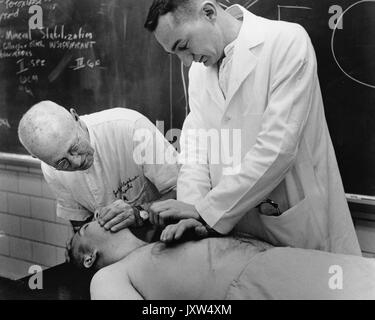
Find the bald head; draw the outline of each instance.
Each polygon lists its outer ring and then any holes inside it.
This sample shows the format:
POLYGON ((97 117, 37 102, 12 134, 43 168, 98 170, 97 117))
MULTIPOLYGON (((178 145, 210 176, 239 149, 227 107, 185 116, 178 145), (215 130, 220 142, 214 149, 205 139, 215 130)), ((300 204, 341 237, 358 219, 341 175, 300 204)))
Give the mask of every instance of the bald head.
POLYGON ((74 117, 64 108, 51 101, 43 101, 31 107, 22 118, 19 125, 18 132, 20 141, 29 152, 39 158, 43 158, 47 155, 49 155, 54 152, 57 146, 57 142, 63 140, 69 132, 72 132, 75 125, 74 117))
POLYGON ((19 139, 23 145, 30 153, 49 165, 56 167, 56 163, 61 159, 67 159, 66 165, 71 164, 75 167, 73 161, 81 161, 81 154, 79 159, 70 150, 80 142, 80 147, 82 144, 86 153, 89 148, 86 143, 82 143, 85 139, 80 123, 79 117, 73 109, 71 112, 51 101, 42 101, 30 108, 22 118, 19 124, 18 131, 19 139))

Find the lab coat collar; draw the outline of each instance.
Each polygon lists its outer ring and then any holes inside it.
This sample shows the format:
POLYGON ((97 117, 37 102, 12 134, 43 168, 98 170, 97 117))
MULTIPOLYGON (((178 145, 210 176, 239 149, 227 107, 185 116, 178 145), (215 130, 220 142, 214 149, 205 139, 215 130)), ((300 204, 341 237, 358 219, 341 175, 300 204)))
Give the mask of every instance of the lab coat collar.
POLYGON ((253 70, 257 63, 257 58, 251 50, 264 42, 264 30, 259 17, 253 14, 240 5, 233 5, 226 10, 236 18, 243 16, 243 21, 235 46, 233 56, 232 68, 229 80, 229 85, 225 108, 230 104, 231 100, 241 85, 242 83, 253 70))

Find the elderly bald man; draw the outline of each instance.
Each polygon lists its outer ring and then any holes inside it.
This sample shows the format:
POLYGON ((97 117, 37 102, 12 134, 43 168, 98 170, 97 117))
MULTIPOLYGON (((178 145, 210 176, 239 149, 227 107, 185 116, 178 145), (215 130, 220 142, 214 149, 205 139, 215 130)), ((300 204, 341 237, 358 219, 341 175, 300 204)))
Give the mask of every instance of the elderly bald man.
POLYGON ((132 226, 142 226, 143 216, 154 201, 175 198, 175 189, 178 171, 177 153, 158 130, 146 117, 134 110, 123 108, 110 109, 80 117, 74 109, 68 110, 51 101, 43 101, 30 108, 20 121, 18 133, 21 142, 31 155, 40 159, 44 176, 57 198, 57 216, 71 221, 75 230, 95 216, 102 227, 113 232, 132 226))

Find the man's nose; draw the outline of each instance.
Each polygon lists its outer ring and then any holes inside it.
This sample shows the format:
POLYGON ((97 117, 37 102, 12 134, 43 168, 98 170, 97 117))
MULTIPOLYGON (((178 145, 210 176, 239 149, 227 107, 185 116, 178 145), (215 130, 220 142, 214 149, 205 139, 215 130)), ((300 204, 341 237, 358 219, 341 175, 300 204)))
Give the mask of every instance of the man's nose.
POLYGON ((70 155, 69 160, 73 169, 78 168, 81 166, 81 156, 76 154, 72 155, 70 155))

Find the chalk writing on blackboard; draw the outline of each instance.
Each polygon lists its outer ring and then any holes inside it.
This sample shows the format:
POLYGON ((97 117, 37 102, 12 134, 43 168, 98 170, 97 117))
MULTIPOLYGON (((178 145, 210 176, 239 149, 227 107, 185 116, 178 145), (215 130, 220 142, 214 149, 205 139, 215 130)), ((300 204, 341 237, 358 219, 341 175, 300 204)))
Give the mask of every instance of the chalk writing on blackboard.
MULTIPOLYGON (((261 0, 249 0, 242 3, 242 6, 248 9, 254 5, 261 0)), ((225 8, 226 8, 232 5, 237 3, 236 1, 230 0, 224 0, 220 2, 220 5, 225 8)))
MULTIPOLYGON (((346 76, 357 83, 367 87, 374 88, 375 90, 375 83, 370 83, 367 81, 361 79, 357 76, 354 75, 344 67, 340 61, 340 59, 337 54, 335 48, 335 43, 337 32, 336 34, 337 27, 342 23, 345 14, 349 13, 355 7, 362 6, 366 6, 368 10, 373 10, 374 10, 375 6, 375 0, 362 0, 354 3, 344 10, 337 20, 336 26, 333 30, 331 40, 331 48, 332 54, 336 64, 345 75, 346 76), (371 5, 371 9, 370 8, 371 5)), ((375 46, 375 41, 373 41, 372 46, 375 46)), ((375 73, 375 69, 373 72, 375 73)), ((373 80, 375 81, 375 77, 373 80)))
POLYGON ((95 34, 85 26, 77 25, 68 28, 63 24, 56 24, 52 21, 45 22, 43 13, 47 12, 49 15, 59 8, 59 3, 52 0, 21 0, 17 1, 9 0, 0 0, 0 5, 2 9, 0 16, 0 22, 17 20, 19 22, 15 25, 8 23, 0 30, 0 38, 2 45, 0 48, 0 60, 5 59, 12 59, 15 64, 16 74, 18 78, 19 90, 33 96, 32 84, 35 84, 45 78, 49 81, 55 81, 59 76, 65 67, 69 66, 71 71, 75 71, 87 68, 92 69, 102 66, 100 59, 90 59, 93 57, 86 57, 84 53, 86 51, 90 52, 96 46, 95 34), (57 55, 62 52, 76 51, 79 50, 81 54, 77 59, 72 55, 66 54, 63 58, 64 63, 60 63, 56 66, 56 61, 51 61, 49 58, 54 56, 53 52, 56 51, 57 55), (44 71, 47 68, 54 70, 47 76, 44 71), (19 21, 25 21, 24 25, 20 25, 19 21), (70 62, 74 59, 73 63, 70 62))
POLYGON ((102 64, 101 63, 100 59, 92 60, 90 59, 86 59, 85 57, 80 57, 75 59, 75 64, 70 66, 71 69, 74 70, 79 70, 87 67, 92 69, 93 68, 98 67, 102 64))
POLYGON ((282 20, 282 15, 281 17, 282 11, 282 9, 287 9, 291 10, 289 9, 306 10, 312 10, 312 8, 304 6, 289 6, 283 5, 279 5, 277 6, 278 10, 278 20, 282 20))
POLYGON ((8 119, 1 119, 0 117, 0 127, 5 127, 9 128, 11 127, 9 123, 8 119))

